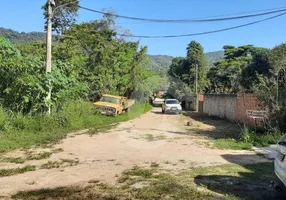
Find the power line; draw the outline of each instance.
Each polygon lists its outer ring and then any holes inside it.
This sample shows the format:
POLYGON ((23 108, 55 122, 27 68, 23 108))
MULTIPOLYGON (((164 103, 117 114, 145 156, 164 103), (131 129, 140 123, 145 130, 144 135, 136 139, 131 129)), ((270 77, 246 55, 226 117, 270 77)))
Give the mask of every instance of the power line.
POLYGON ((100 14, 113 16, 114 17, 132 20, 141 21, 153 22, 160 23, 196 23, 211 22, 224 21, 240 19, 256 17, 267 15, 284 12, 286 11, 286 8, 273 11, 271 11, 260 13, 255 14, 243 15, 231 17, 218 18, 200 19, 152 19, 127 16, 109 13, 108 12, 104 12, 88 8, 80 6, 79 7, 79 8, 93 12, 100 14))
POLYGON ((203 32, 197 33, 184 34, 178 35, 174 35, 156 36, 143 36, 133 35, 119 34, 116 35, 124 37, 143 38, 149 39, 153 38, 155 39, 162 38, 169 38, 186 37, 202 35, 205 35, 215 33, 222 32, 226 31, 240 28, 253 25, 256 24, 273 19, 280 17, 286 14, 286 12, 284 12, 284 13, 270 17, 269 17, 265 19, 260 20, 249 23, 236 26, 230 27, 227 28, 210 31, 203 32))
POLYGON ((265 9, 250 11, 239 12, 237 13, 227 14, 215 15, 206 17, 192 18, 195 19, 205 19, 219 17, 233 16, 237 15, 248 14, 259 13, 263 12, 274 11, 282 9, 286 9, 286 7, 277 7, 275 8, 265 9))

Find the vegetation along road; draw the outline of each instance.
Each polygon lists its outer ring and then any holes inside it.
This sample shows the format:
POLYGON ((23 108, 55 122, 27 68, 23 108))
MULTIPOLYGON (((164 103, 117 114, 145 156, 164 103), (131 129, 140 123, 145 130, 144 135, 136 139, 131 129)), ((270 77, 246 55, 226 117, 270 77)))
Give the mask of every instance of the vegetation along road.
MULTIPOLYGON (((0 31, 0 199, 49 200, 139 200, 256 199, 286 199, 285 187, 276 187, 277 178, 274 172, 273 160, 266 158, 262 146, 270 149, 269 145, 275 145, 286 132, 286 43, 282 34, 284 26, 267 27, 267 21, 285 17, 285 9, 271 1, 272 9, 262 3, 244 6, 240 1, 237 6, 215 3, 216 9, 208 2, 210 9, 199 3, 190 5, 190 1, 170 1, 162 6, 162 1, 141 1, 135 4, 130 1, 110 1, 43 0, 39 1, 26 1, 24 5, 1 2, 0 11, 1 26, 0 31), (179 115, 162 114, 161 108, 153 108, 150 103, 157 105, 170 98, 176 99, 175 104, 165 101, 164 105, 172 104, 171 111, 176 107, 179 115), (262 22, 265 27, 255 30, 246 28, 262 22), (123 27, 123 20, 142 21, 135 26, 129 22, 123 27), (214 103, 208 103, 208 96, 216 97, 214 103), (220 118, 224 117, 242 124, 225 121, 220 118), (220 27, 214 28, 209 24, 219 22, 220 27), (15 31, 9 28, 22 31, 45 31, 28 33, 15 31), (101 12, 101 8, 111 8, 116 3, 117 7, 101 12), (234 21, 242 18, 246 24, 234 21), (152 19, 148 19, 149 13, 153 13, 152 19), (213 114, 207 111, 215 107, 213 114), (218 35, 228 30, 227 35, 218 35), (210 34, 214 34, 212 38, 206 39, 210 34), (192 112, 196 107, 200 112, 192 112), (251 120, 260 119, 263 123, 251 120), (164 21, 163 16, 170 19, 164 21), (209 117, 200 113, 214 116, 209 117)), ((285 152, 281 151, 276 158, 276 170, 285 167, 285 152)), ((286 141, 280 141, 277 146, 283 146, 286 141)))
POLYGON ((234 125, 223 121, 206 118, 203 123, 195 120, 199 117, 190 112, 192 118, 182 115, 162 115, 160 108, 153 108, 152 111, 130 121, 124 122, 111 130, 93 134, 87 130, 68 134, 67 138, 54 145, 12 151, 2 155, 0 166, 0 194, 5 198, 28 199, 88 199, 92 198, 105 199, 168 199, 169 195, 177 199, 234 199, 238 197, 248 198, 257 197, 258 193, 263 193, 266 200, 268 197, 283 198, 282 194, 269 187, 271 181, 275 179, 271 162, 249 150, 223 150, 216 147, 214 137, 219 133, 223 138, 223 133, 232 131, 233 134, 240 129, 234 125), (187 121, 191 121, 191 126, 186 126, 187 121))

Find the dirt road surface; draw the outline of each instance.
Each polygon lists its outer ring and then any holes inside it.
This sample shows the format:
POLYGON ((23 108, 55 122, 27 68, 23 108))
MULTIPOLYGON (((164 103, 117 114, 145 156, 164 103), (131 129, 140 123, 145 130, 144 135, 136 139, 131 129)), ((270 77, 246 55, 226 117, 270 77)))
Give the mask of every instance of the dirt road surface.
MULTIPOLYGON (((52 154, 48 159, 26 161, 22 164, 4 163, 0 163, 0 169, 9 168, 22 167, 28 164, 37 166, 36 170, 22 174, 0 178, 0 194, 3 196, 8 196, 22 190, 32 190, 44 188, 52 188, 60 186, 81 185, 85 185, 90 180, 97 180, 111 184, 116 183, 116 178, 123 170, 128 169, 135 165, 144 167, 152 164, 158 164, 165 170, 170 170, 177 172, 184 169, 189 169, 195 167, 216 165, 228 163, 252 163, 266 161, 251 151, 237 151, 212 149, 206 146, 201 138, 194 135, 186 134, 186 128, 185 123, 190 119, 181 115, 162 115, 159 108, 154 108, 151 112, 147 113, 136 119, 122 123, 112 130, 106 133, 102 133, 91 136, 87 134, 79 134, 75 133, 70 135, 60 143, 53 147, 54 149, 63 148, 63 152, 52 154), (63 162, 64 158, 67 162, 61 164, 58 168, 44 169, 43 164, 50 162, 63 162)), ((16 152, 11 152, 5 156, 20 156, 24 152, 18 151, 16 152)), ((36 149, 36 151, 47 151, 50 149, 36 149)))

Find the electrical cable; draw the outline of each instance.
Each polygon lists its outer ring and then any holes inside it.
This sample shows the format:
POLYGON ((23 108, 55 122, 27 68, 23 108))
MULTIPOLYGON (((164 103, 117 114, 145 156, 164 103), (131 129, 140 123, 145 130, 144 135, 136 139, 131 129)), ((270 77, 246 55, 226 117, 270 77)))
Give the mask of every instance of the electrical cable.
POLYGON ((195 33, 186 34, 176 35, 172 35, 154 36, 150 36, 130 35, 122 34, 118 34, 116 35, 124 37, 141 38, 149 39, 169 38, 186 37, 194 36, 211 34, 221 32, 227 31, 244 27, 256 24, 273 19, 280 17, 286 14, 286 12, 282 13, 281 14, 266 18, 266 19, 259 20, 252 22, 236 26, 226 28, 210 31, 195 33))
POLYGON ((286 8, 273 11, 271 11, 260 13, 255 14, 243 15, 232 17, 217 18, 201 19, 151 19, 127 16, 109 13, 108 12, 104 12, 88 8, 81 6, 79 6, 79 8, 93 12, 100 14, 113 16, 114 17, 127 19, 132 20, 141 21, 145 21, 159 23, 197 23, 212 22, 225 21, 241 19, 248 18, 257 17, 267 15, 269 15, 286 11, 286 8))

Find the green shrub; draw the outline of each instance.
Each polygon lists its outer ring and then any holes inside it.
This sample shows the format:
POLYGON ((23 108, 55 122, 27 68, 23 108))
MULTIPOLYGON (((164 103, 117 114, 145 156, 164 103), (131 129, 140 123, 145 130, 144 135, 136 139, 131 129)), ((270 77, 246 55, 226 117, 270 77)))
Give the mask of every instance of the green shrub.
POLYGON ((244 126, 243 130, 242 128, 241 137, 242 141, 246 143, 251 142, 251 135, 254 133, 246 126, 244 126))
POLYGON ((282 133, 278 132, 269 132, 261 134, 254 133, 252 136, 253 140, 253 144, 254 146, 263 147, 268 146, 272 144, 276 144, 283 135, 282 133))
POLYGON ((250 128, 251 127, 244 126, 241 133, 241 140, 246 143, 252 143, 254 146, 261 147, 269 146, 271 144, 276 144, 281 137, 284 134, 277 130, 267 131, 261 132, 263 131, 256 131, 250 128))
POLYGON ((55 107, 51 115, 42 114, 40 115, 26 115, 20 114, 12 116, 9 115, 0 109, 0 127, 2 127, 8 120, 10 124, 8 129, 3 130, 0 128, 0 132, 4 132, 5 134, 0 135, 0 153, 24 147, 30 147, 34 145, 38 145, 52 143, 56 142, 66 137, 67 133, 71 131, 89 128, 99 130, 105 130, 111 128, 110 124, 115 124, 119 122, 135 118, 148 111, 153 107, 148 104, 144 104, 140 103, 136 104, 131 108, 129 113, 122 114, 117 117, 112 117, 99 115, 94 108, 92 103, 81 100, 75 100, 64 103, 60 106, 55 107))
POLYGON ((6 111, 1 107, 0 108, 0 133, 4 131, 5 131, 7 124, 8 119, 8 115, 6 111))
POLYGON ((27 165, 21 168, 16 168, 4 169, 0 169, 0 177, 11 176, 18 174, 20 174, 31 171, 35 171, 36 170, 36 166, 32 165, 27 165))

